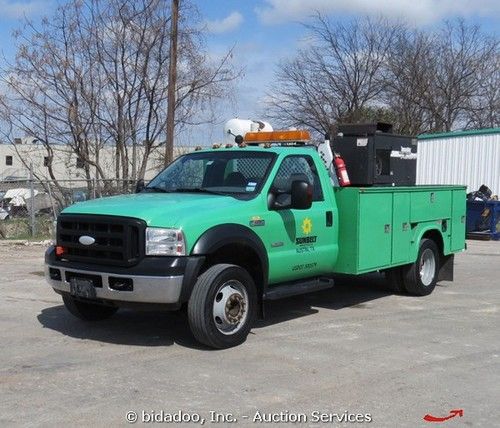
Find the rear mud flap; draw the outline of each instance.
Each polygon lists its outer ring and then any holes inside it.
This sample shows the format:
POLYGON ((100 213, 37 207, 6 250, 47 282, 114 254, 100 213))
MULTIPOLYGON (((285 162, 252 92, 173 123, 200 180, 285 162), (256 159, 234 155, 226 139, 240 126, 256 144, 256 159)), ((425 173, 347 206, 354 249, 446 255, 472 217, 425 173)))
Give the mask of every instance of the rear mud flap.
POLYGON ((454 254, 447 256, 443 256, 441 259, 441 264, 438 277, 438 281, 453 281, 454 279, 454 254))

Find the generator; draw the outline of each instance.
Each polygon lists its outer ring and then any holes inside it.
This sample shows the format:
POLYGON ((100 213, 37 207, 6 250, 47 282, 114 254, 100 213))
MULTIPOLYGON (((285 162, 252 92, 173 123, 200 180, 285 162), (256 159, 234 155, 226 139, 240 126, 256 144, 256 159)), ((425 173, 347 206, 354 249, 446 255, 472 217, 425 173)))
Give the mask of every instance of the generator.
POLYGON ((338 126, 338 135, 331 140, 332 151, 340 155, 345 162, 352 186, 371 186, 375 185, 386 186, 406 186, 415 185, 416 179, 417 141, 416 137, 393 134, 391 124, 381 122, 364 124, 344 124, 338 126))

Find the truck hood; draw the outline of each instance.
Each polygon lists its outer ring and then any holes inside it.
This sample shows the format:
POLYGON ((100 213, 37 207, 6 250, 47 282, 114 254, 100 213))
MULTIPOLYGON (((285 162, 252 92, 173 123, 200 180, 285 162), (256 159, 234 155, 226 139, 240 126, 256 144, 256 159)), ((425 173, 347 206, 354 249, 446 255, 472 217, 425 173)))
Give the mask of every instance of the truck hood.
POLYGON ((244 202, 228 196, 194 193, 139 193, 141 194, 123 195, 92 200, 75 204, 63 210, 62 214, 90 214, 124 216, 142 219, 150 226, 171 227, 181 227, 189 218, 209 215, 213 217, 217 212, 226 212, 235 208, 235 204, 244 202))

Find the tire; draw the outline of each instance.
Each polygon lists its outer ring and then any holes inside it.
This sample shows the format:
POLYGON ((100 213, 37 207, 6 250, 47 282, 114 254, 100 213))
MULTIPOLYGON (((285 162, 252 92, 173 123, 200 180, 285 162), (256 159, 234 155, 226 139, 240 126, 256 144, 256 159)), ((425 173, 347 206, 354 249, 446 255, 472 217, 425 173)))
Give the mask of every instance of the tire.
POLYGON ((200 342, 212 348, 221 349, 232 347, 243 343, 249 333, 256 315, 257 303, 257 294, 255 285, 253 280, 246 270, 236 265, 224 264, 218 264, 211 267, 200 276, 195 284, 188 303, 188 319, 191 330, 195 338, 200 342))
POLYGON ((403 276, 405 289, 410 294, 418 296, 423 296, 431 294, 435 287, 438 279, 440 257, 438 247, 432 239, 421 239, 417 260, 406 269, 403 276))
POLYGON ((406 293, 406 290, 404 284, 403 271, 403 267, 395 267, 385 271, 385 276, 387 284, 387 288, 391 291, 397 294, 402 294, 406 293))
POLYGON ((65 306, 70 313, 76 317, 85 321, 98 321, 107 319, 114 315, 119 308, 90 303, 79 301, 69 295, 65 294, 62 297, 65 306))

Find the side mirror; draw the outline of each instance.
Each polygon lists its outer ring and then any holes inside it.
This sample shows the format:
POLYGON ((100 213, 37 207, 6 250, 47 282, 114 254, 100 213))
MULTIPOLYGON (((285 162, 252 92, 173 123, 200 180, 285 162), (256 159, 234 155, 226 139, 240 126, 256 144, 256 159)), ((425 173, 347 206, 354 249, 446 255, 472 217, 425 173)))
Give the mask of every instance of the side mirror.
POLYGON ((144 179, 139 179, 136 184, 135 193, 140 193, 145 187, 145 183, 144 179))
POLYGON ((310 208, 312 204, 313 194, 313 190, 311 185, 304 181, 297 180, 292 182, 291 191, 291 209, 297 209, 304 210, 310 208))

